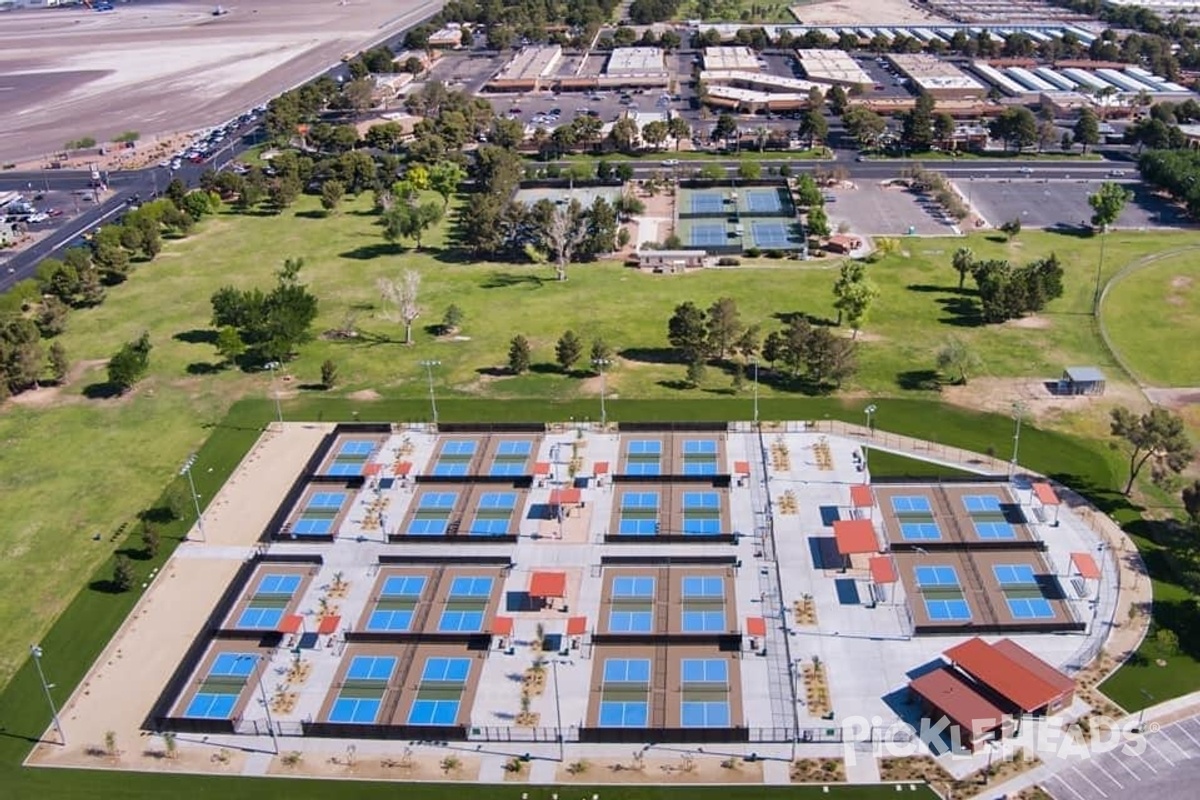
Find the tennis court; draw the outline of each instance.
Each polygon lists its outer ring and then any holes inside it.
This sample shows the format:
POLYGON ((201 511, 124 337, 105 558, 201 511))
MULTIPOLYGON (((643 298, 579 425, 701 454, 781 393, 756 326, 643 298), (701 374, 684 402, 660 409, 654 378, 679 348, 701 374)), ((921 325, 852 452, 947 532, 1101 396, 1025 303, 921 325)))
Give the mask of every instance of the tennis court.
POLYGON ((516 492, 486 492, 480 495, 474 517, 469 529, 470 536, 501 536, 516 532, 509 531, 518 496, 516 492))
POLYGON ((680 722, 682 727, 728 727, 732 724, 729 696, 729 666, 726 659, 681 659, 680 666, 682 685, 680 708, 680 722))
POLYGON ((234 627, 241 630, 276 630, 302 583, 302 575, 283 573, 267 573, 261 577, 245 608, 238 615, 234 627))
POLYGON ((971 612, 962 590, 955 567, 944 565, 919 565, 914 568, 914 573, 925 607, 928 618, 935 622, 964 621, 971 619, 971 612))
POLYGON ((796 247, 801 244, 799 236, 795 232, 794 224, 776 220, 750 220, 750 230, 752 238, 752 245, 761 249, 786 249, 790 247, 796 247))
POLYGON ((407 536, 446 536, 450 520, 458 500, 458 492, 442 491, 440 492, 425 492, 420 497, 406 529, 407 536))
POLYGON ((686 240, 690 247, 702 249, 713 247, 722 247, 727 246, 731 243, 727 225, 723 222, 692 222, 689 227, 688 234, 686 240))
POLYGON ((917 495, 910 496, 895 496, 891 498, 892 509, 897 516, 902 516, 908 514, 917 514, 926 515, 931 514, 931 505, 928 497, 917 495))
POLYGON ((661 474, 662 441, 655 439, 646 440, 638 439, 631 439, 626 442, 624 473, 630 475, 650 475, 655 476, 661 474))
POLYGON ((198 690, 189 702, 183 713, 183 717, 206 719, 228 719, 232 717, 238 700, 260 656, 253 653, 223 652, 216 656, 198 690))
POLYGON ((1036 576, 1033 566, 1028 564, 997 564, 992 567, 993 574, 1003 593, 1007 607, 1013 618, 1017 620, 1052 619, 1057 617, 1053 607, 1045 597, 1036 576))
POLYGON ((489 471, 491 476, 521 476, 529 473, 527 466, 533 447, 533 441, 518 441, 506 440, 499 443, 489 471))
POLYGON ((410 575, 392 575, 385 579, 374 607, 367 618, 366 630, 380 632, 406 632, 411 630, 416 607, 428 581, 424 576, 410 575))
POLYGON ((425 662, 414 700, 409 710, 408 723, 416 725, 433 725, 450 726, 456 723, 462 698, 470 675, 471 660, 467 658, 430 657, 425 662))
POLYGON ((682 605, 680 622, 682 633, 702 633, 721 632, 726 629, 726 620, 724 590, 724 580, 719 576, 683 576, 681 583, 682 605))
POLYGON ((659 532, 659 521, 660 496, 658 492, 642 492, 628 491, 621 495, 618 528, 619 535, 636 536, 652 536, 659 532))
POLYGON ((397 663, 397 658, 388 656, 354 656, 347 669, 343 684, 328 714, 328 721, 338 723, 369 724, 376 723, 388 685, 397 663))
POLYGON ((683 475, 714 475, 717 471, 717 464, 718 444, 716 440, 684 440, 682 446, 683 468, 683 475))
POLYGON ((608 630, 612 633, 650 633, 653 628, 653 614, 655 594, 655 578, 648 576, 615 576, 612 581, 609 596, 611 606, 608 622, 608 630))
POLYGON ((379 445, 378 441, 370 439, 341 439, 337 444, 331 459, 327 460, 321 472, 327 476, 349 477, 361 475, 368 461, 379 445))
POLYGON ((719 492, 684 492, 682 496, 683 526, 683 534, 688 535, 719 535, 721 531, 721 505, 719 492))
POLYGON ((469 472, 471 463, 477 450, 478 442, 471 440, 450 440, 444 442, 432 470, 433 476, 446 477, 459 477, 466 476, 469 472))
POLYGON ((452 581, 437 627, 438 633, 476 633, 483 630, 487 607, 493 589, 493 578, 484 576, 456 576, 452 581))
POLYGON ((603 661, 602 682, 597 725, 601 727, 647 727, 648 721, 651 663, 650 659, 608 658, 603 661))
POLYGON ((706 192, 693 192, 690 197, 689 210, 692 215, 719 215, 726 212, 726 198, 724 193, 706 192))
POLYGON ((965 509, 969 514, 992 513, 1001 513, 1001 501, 999 497, 992 495, 964 495, 961 498, 965 509))
POLYGON ((746 188, 743 193, 746 211, 752 214, 773 214, 783 212, 785 208, 784 197, 785 189, 773 188, 746 188))
POLYGON ((312 536, 327 536, 333 533, 339 516, 350 495, 346 492, 326 491, 319 491, 311 494, 304 503, 303 509, 297 517, 290 522, 287 532, 297 537, 312 536))

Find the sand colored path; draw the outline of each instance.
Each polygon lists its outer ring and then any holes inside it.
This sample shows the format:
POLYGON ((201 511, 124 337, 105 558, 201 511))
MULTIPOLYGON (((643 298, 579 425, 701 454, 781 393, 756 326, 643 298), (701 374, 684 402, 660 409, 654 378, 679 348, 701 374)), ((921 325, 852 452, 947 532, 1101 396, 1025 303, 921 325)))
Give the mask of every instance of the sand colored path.
POLYGON ((938 22, 945 22, 943 18, 917 7, 907 0, 873 0, 869 3, 853 2, 846 0, 834 0, 830 2, 821 2, 790 7, 792 13, 802 24, 819 25, 855 25, 905 24, 938 22))

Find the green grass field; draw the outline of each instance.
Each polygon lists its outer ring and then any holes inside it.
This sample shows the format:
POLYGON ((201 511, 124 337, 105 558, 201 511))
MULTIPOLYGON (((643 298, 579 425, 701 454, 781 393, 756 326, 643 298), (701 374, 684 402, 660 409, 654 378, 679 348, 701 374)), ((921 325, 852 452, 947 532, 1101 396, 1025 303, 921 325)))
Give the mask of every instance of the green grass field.
POLYGON ((1102 310, 1114 347, 1140 379, 1150 384, 1166 387, 1183 387, 1200 386, 1200 359, 1183 357, 1200 337, 1200 267, 1193 252, 1164 259, 1121 278, 1109 288, 1102 310))

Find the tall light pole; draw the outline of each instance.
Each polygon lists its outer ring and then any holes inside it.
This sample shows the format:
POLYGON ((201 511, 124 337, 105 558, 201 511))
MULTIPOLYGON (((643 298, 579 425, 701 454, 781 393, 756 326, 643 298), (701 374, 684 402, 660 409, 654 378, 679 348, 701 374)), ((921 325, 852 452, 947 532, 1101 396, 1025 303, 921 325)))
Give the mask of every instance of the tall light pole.
POLYGON ((877 406, 874 404, 869 404, 864 410, 869 435, 873 436, 874 429, 873 422, 874 415, 877 410, 877 406))
POLYGON ((1025 405, 1019 401, 1013 403, 1012 407, 1015 423, 1012 458, 1010 468, 1010 476, 1015 473, 1018 464, 1019 440, 1023 416, 1027 409, 1025 405))
POLYGON ((257 672, 257 682, 261 700, 263 704, 273 748, 274 755, 280 753, 275 727, 271 715, 269 703, 262 680, 262 675, 265 670, 261 667, 265 656, 259 655, 251 655, 247 654, 240 657, 238 660, 247 659, 251 659, 256 662, 257 672))
POLYGON ((193 500, 197 522, 197 527, 202 541, 206 541, 201 508, 199 502, 199 496, 196 489, 192 472, 193 467, 197 458, 197 453, 192 453, 187 459, 180 470, 180 475, 186 475, 188 481, 190 493, 193 500))
POLYGON ((551 659, 555 690, 555 705, 557 729, 557 737, 559 745, 560 757, 560 762, 565 761, 565 755, 564 734, 562 728, 562 722, 559 687, 557 671, 558 659, 551 659))
POLYGON ((428 379, 429 391, 433 424, 436 428, 439 420, 433 378, 433 368, 442 364, 437 360, 423 360, 418 363, 426 368, 428 379))
POLYGON ((280 361, 271 361, 264 365, 271 373, 271 389, 274 400, 276 411, 277 420, 282 426, 283 418, 278 390, 276 384, 276 372, 281 366, 280 361))
POLYGON ((1092 315, 1098 318, 1100 308, 1102 271, 1105 252, 1106 231, 1102 228, 1100 232, 1100 246, 1099 255, 1096 272, 1096 276, 1092 315))
POLYGON ((66 739, 60 721, 58 711, 50 693, 52 685, 47 683, 40 661, 43 654, 41 647, 35 644, 30 646, 30 652, 36 668, 44 693, 52 714, 53 723, 58 735, 61 745, 66 746, 66 739))
POLYGON ((753 423, 757 429, 759 422, 759 378, 758 373, 759 365, 757 357, 750 359, 753 366, 753 423))
POLYGON ((601 429, 606 431, 607 425, 607 421, 605 399, 606 392, 605 373, 605 367, 611 363, 610 360, 602 358, 594 358, 591 363, 598 368, 600 380, 600 400, 601 422, 601 429))

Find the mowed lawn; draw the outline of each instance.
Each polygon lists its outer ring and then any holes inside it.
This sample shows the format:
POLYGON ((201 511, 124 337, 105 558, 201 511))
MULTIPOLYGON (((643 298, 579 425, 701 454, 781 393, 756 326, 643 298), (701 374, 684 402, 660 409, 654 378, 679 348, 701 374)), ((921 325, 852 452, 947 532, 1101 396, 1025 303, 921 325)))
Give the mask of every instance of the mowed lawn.
MULTIPOLYGON (((714 398, 728 391, 729 377, 713 368, 699 391, 676 388, 685 370, 666 353, 666 322, 674 306, 687 298, 705 306, 723 294, 737 298, 745 322, 779 326, 775 315, 799 312, 830 319, 836 263, 764 261, 758 265, 679 276, 649 276, 614 264, 572 266, 567 283, 554 282, 550 267, 460 263, 441 255, 441 233, 429 237, 425 254, 384 246, 365 197, 332 218, 313 218, 316 201, 308 197, 281 217, 229 215, 206 221, 192 238, 170 244, 157 261, 142 267, 99 308, 73 314, 63 341, 79 368, 70 385, 36 404, 6 405, 0 416, 0 485, 4 486, 5 512, 0 528, 0 585, 15 587, 0 598, 0 686, 36 640, 113 548, 112 535, 152 502, 235 399, 246 396, 268 397, 269 374, 217 371, 209 337, 210 294, 223 284, 268 287, 284 257, 301 256, 308 262, 301 276, 321 298, 320 331, 343 326, 350 315, 364 335, 352 343, 321 339, 305 347, 280 380, 287 410, 302 405, 326 357, 337 362, 341 378, 336 394, 366 401, 364 389, 390 397, 423 397, 427 389, 420 359, 439 359, 435 374, 439 397, 585 399, 583 414, 598 415, 598 382, 561 375, 551 364, 555 339, 569 327, 588 339, 599 334, 623 354, 608 379, 609 391, 627 399, 714 398), (126 399, 90 399, 84 394, 104 380, 102 361, 144 329, 152 333, 151 375, 126 399), (375 281, 410 268, 423 274, 422 307, 412 348, 401 345, 402 328, 381 316, 375 281), (509 339, 519 332, 533 341, 535 369, 523 377, 503 375, 509 339), (466 311, 461 341, 441 341, 426 331, 452 302, 466 311)), ((903 395, 896 382, 907 371, 929 369, 937 346, 952 332, 974 342, 990 375, 1057 375, 1067 363, 1095 363, 1110 369, 1088 319, 1097 242, 1032 232, 1009 244, 972 236, 969 243, 980 256, 1009 255, 1024 260, 1056 250, 1066 263, 1068 296, 1052 304, 1043 327, 974 328, 949 261, 960 240, 903 240, 904 251, 870 268, 882 294, 862 336, 861 373, 846 388, 870 395, 903 395)), ((1151 251, 1197 240, 1184 234, 1112 233, 1108 245, 1109 272, 1151 251)), ((763 398, 790 396, 763 384, 763 398)))
POLYGON ((1200 262, 1195 251, 1166 258, 1122 277, 1112 285, 1101 310, 1114 346, 1140 380, 1161 387, 1200 387, 1200 358, 1188 357, 1200 335, 1200 262))

